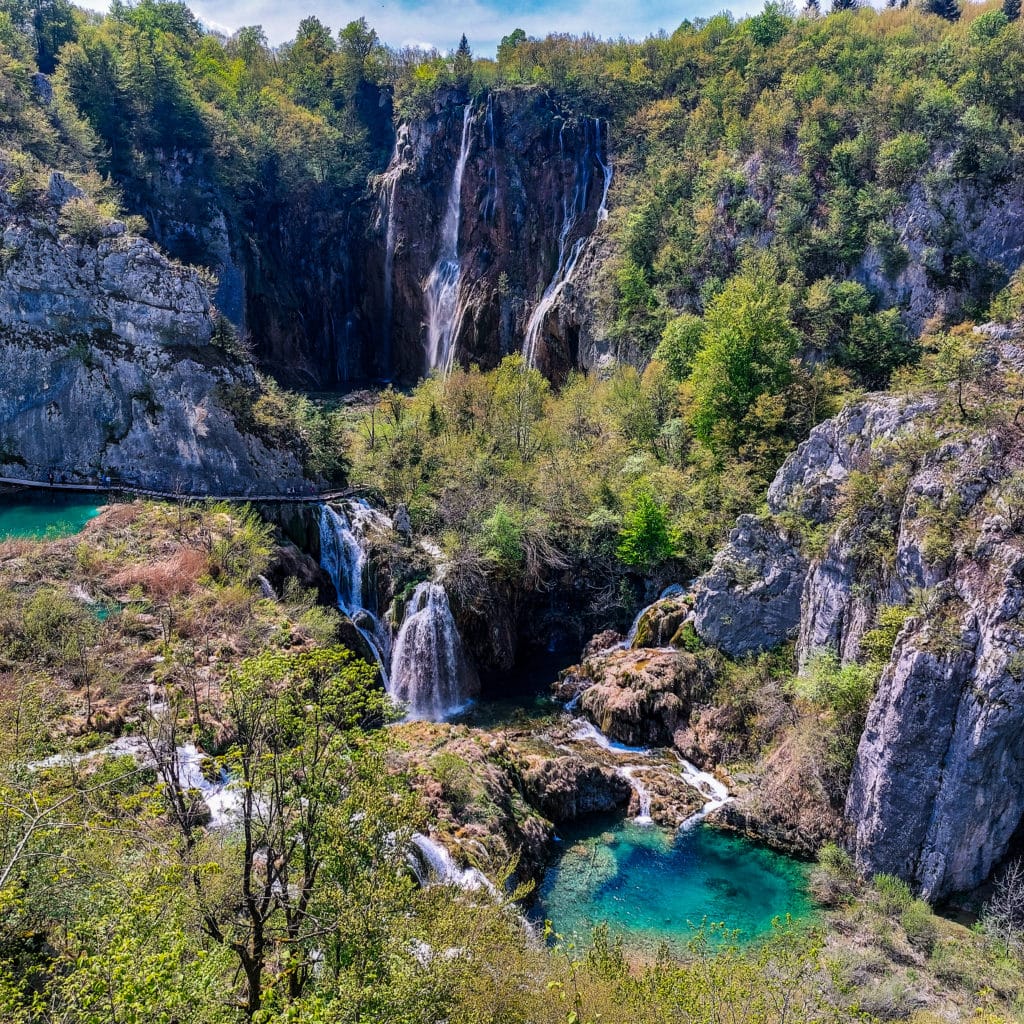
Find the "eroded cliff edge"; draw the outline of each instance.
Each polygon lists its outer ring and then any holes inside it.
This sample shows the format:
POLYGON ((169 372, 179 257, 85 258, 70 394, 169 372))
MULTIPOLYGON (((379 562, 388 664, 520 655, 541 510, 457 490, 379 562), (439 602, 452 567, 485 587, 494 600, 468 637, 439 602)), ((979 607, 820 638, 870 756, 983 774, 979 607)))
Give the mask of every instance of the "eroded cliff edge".
POLYGON ((883 620, 898 623, 891 651, 886 651, 855 758, 845 805, 847 839, 863 871, 897 873, 932 901, 980 885, 1008 852, 1024 816, 1024 541, 1022 436, 1017 382, 1024 367, 1019 331, 991 327, 973 339, 978 373, 952 375, 948 385, 928 392, 869 395, 818 427, 784 463, 769 490, 767 514, 744 517, 696 589, 694 623, 698 635, 735 658, 795 640, 798 662, 804 668, 827 651, 846 664, 867 660, 865 638, 883 620))
POLYGON ((0 476, 45 481, 51 473, 68 482, 109 476, 134 485, 173 492, 211 494, 280 493, 307 487, 299 449, 281 438, 261 437, 239 425, 234 408, 259 396, 261 384, 246 356, 220 338, 206 283, 197 271, 171 261, 150 243, 128 232, 124 223, 103 215, 77 187, 54 172, 45 191, 12 195, 11 180, 0 163, 0 367, 5 383, 0 395, 0 476))

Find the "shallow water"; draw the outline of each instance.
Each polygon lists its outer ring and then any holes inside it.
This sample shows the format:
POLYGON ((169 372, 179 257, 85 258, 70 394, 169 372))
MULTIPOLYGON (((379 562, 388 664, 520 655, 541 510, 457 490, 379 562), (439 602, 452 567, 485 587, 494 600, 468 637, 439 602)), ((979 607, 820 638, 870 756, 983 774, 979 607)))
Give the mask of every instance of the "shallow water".
POLYGON ((39 539, 49 537, 70 536, 80 531, 90 519, 97 515, 100 509, 96 495, 58 494, 43 492, 18 492, 0 495, 0 541, 15 538, 39 539))
POLYGON ((613 936, 621 936, 627 948, 654 951, 663 941, 680 951, 704 922, 725 924, 726 929, 739 932, 738 941, 749 941, 769 932, 775 916, 807 917, 813 909, 806 891, 807 865, 708 827, 699 827, 673 835, 661 829, 625 821, 593 822, 578 830, 562 830, 563 852, 542 883, 532 917, 550 920, 557 934, 586 941, 595 926, 606 921, 613 936))

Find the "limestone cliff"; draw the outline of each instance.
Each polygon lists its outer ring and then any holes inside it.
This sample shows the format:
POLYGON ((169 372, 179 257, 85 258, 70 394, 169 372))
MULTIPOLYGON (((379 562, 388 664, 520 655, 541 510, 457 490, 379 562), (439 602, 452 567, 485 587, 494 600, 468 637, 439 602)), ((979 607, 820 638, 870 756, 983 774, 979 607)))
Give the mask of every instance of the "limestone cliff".
POLYGON ((454 94, 442 95, 431 115, 399 127, 394 156, 377 186, 379 198, 368 268, 365 319, 376 310, 378 329, 378 361, 400 377, 413 378, 426 371, 430 313, 424 288, 443 253, 446 214, 453 203, 458 211, 454 250, 460 279, 449 315, 456 360, 490 366, 511 351, 521 351, 532 334, 537 364, 556 378, 574 366, 595 364, 603 350, 590 289, 596 268, 590 253, 601 234, 612 175, 605 122, 569 112, 547 91, 536 89, 495 90, 479 103, 454 94), (464 155, 461 180, 453 181, 464 155))
POLYGON ((243 396, 254 398, 260 389, 251 363, 215 344, 215 321, 205 283, 196 271, 174 263, 147 242, 127 232, 123 223, 85 211, 96 223, 72 223, 60 215, 68 203, 89 205, 74 186, 55 173, 46 193, 16 199, 0 187, 0 362, 4 383, 0 396, 0 475, 44 480, 51 472, 70 481, 108 475, 133 484, 169 491, 240 494, 307 488, 298 449, 243 431, 236 422, 231 406, 243 396))
POLYGON ((985 390, 965 419, 947 393, 869 396, 817 428, 781 468, 768 494, 769 516, 743 519, 709 574, 697 583, 695 627, 704 638, 735 657, 795 638, 800 664, 825 649, 848 661, 865 658, 866 632, 878 626, 880 612, 892 607, 903 624, 884 663, 856 757, 846 803, 849 842, 863 870, 900 874, 932 900, 981 884, 1005 855, 1024 817, 1024 675, 1020 665, 1024 639, 1024 541, 1020 508, 1021 431, 1005 386, 1024 365, 1015 338, 991 343, 985 390))

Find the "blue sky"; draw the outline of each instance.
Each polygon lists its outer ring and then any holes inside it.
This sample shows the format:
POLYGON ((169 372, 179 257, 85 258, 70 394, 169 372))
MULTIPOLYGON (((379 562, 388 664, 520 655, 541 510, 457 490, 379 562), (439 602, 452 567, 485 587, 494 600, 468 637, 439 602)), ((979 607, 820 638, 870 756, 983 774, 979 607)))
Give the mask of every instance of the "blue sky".
MULTIPOLYGON (((727 6, 720 0, 686 0, 682 3, 663 0, 526 0, 448 0, 191 0, 190 7, 208 26, 229 32, 243 25, 262 24, 272 44, 292 39, 298 21, 313 13, 334 30, 363 15, 384 41, 392 45, 433 45, 444 51, 454 48, 462 31, 466 33, 475 52, 481 56, 493 56, 499 38, 518 26, 532 36, 542 36, 552 32, 591 33, 604 37, 642 37, 662 29, 672 31, 684 18, 713 15, 727 6)), ((761 0, 738 0, 727 5, 736 14, 750 13, 764 5, 761 0)), ((104 9, 106 0, 77 0, 90 8, 104 9)))

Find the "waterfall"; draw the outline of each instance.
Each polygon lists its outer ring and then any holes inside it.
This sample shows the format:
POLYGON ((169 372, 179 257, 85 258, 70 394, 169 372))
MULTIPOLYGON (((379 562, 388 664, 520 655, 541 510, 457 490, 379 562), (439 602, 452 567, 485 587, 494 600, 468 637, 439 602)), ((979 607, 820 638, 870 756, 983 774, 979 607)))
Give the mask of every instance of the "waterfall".
POLYGON ((467 104, 464 110, 460 151, 448 197, 442 228, 440 252, 425 285, 428 325, 426 358, 427 370, 439 369, 447 373, 453 364, 455 337, 461 316, 461 265, 458 251, 461 216, 461 201, 462 183, 471 140, 470 126, 473 104, 467 104))
POLYGON ((364 605, 364 571, 367 560, 366 545, 366 532, 368 528, 384 529, 390 527, 390 521, 363 501, 348 502, 345 510, 339 510, 326 503, 320 506, 319 526, 321 565, 331 578, 336 591, 338 607, 349 617, 360 634, 367 642, 377 662, 385 687, 389 689, 389 682, 385 659, 390 647, 390 634, 371 609, 364 605), (359 622, 360 618, 370 621, 372 629, 368 629, 359 622))
POLYGON ((610 158, 606 159, 602 155, 601 120, 595 117, 596 150, 595 148, 596 158, 602 170, 603 176, 603 183, 602 196, 597 215, 597 222, 602 223, 608 219, 607 200, 613 176, 613 168, 610 158))
POLYGON ((427 581, 418 585, 410 601, 395 643, 392 664, 390 693, 394 699, 408 706, 410 717, 439 721, 464 706, 477 689, 478 680, 464 653, 460 636, 450 609, 446 593, 442 584, 427 581))
POLYGON ((467 891, 476 891, 484 889, 493 894, 497 894, 495 887, 480 870, 473 867, 462 869, 457 866, 448 850, 439 843, 420 833, 415 833, 411 840, 412 849, 408 859, 409 865, 420 884, 424 887, 433 884, 452 885, 467 891))
MULTIPOLYGON (((702 771, 673 750, 672 752, 679 764, 683 781, 702 795, 705 800, 703 807, 681 824, 680 829, 689 829, 700 823, 712 812, 731 800, 728 787, 710 773, 702 771)), ((575 729, 568 739, 593 743, 609 751, 627 752, 643 756, 650 756, 650 751, 645 748, 629 747, 612 741, 587 720, 579 719, 572 723, 575 729)), ((646 825, 650 820, 650 794, 634 776, 634 772, 645 767, 635 765, 616 768, 618 773, 628 780, 638 797, 640 812, 635 821, 646 825)))
POLYGON ((635 617, 625 638, 619 645, 619 649, 631 649, 639 629, 640 622, 649 609, 658 603, 671 597, 680 596, 686 593, 686 588, 679 584, 671 584, 663 590, 655 602, 641 608, 635 617))
POLYGON ((719 780, 709 773, 702 771, 681 756, 677 755, 685 782, 704 796, 706 802, 703 807, 689 818, 681 826, 682 830, 691 828, 702 821, 713 811, 730 801, 729 789, 719 780))
POLYGON ((398 183, 404 169, 401 163, 401 149, 408 132, 407 126, 403 125, 397 129, 394 151, 387 171, 382 177, 377 220, 377 228, 384 227, 385 251, 383 274, 384 311, 381 362, 386 373, 390 373, 394 300, 393 294, 394 262, 397 236, 395 210, 398 183))
POLYGON ((618 773, 629 782, 638 799, 638 815, 633 819, 636 824, 647 825, 654 823, 651 814, 651 798, 650 793, 646 786, 635 777, 635 771, 644 770, 644 766, 626 766, 618 768, 618 773))
MULTIPOLYGON (((584 145, 582 158, 577 164, 571 200, 567 190, 563 190, 562 207, 562 225, 559 237, 559 248, 555 273, 529 318, 524 335, 523 354, 528 366, 535 366, 538 346, 545 319, 571 280, 589 237, 585 234, 570 243, 571 237, 581 217, 586 211, 592 171, 592 160, 596 160, 603 173, 603 191, 594 226, 607 219, 607 197, 612 178, 612 165, 601 154, 602 140, 601 121, 594 118, 594 148, 590 144, 589 122, 584 122, 584 145)), ((564 136, 564 122, 559 134, 560 157, 565 161, 564 136)))

